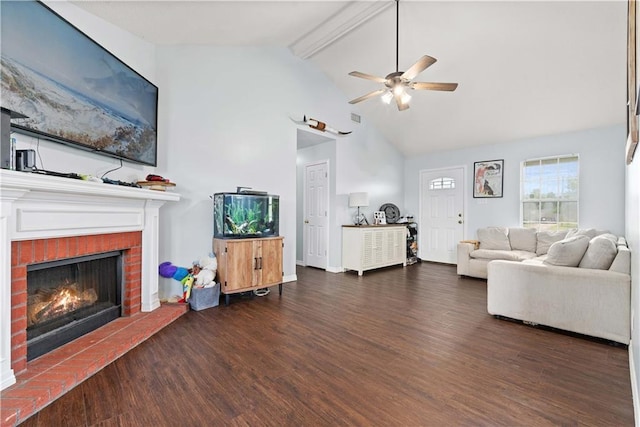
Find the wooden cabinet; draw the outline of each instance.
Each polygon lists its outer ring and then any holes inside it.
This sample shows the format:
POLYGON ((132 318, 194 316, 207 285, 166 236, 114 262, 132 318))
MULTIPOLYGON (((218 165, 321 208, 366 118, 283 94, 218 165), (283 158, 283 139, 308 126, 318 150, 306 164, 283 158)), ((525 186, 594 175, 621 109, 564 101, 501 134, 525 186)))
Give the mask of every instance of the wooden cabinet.
POLYGON ((346 270, 356 270, 360 276, 367 270, 398 264, 406 265, 406 248, 407 230, 406 226, 386 225, 375 225, 371 226, 343 226, 342 257, 342 267, 346 270))
POLYGON ((229 294, 248 291, 272 286, 278 284, 280 294, 282 293, 283 263, 283 237, 272 237, 270 238, 242 239, 213 239, 213 249, 218 261, 218 280, 221 284, 221 292, 226 295, 226 303, 228 304, 229 294))

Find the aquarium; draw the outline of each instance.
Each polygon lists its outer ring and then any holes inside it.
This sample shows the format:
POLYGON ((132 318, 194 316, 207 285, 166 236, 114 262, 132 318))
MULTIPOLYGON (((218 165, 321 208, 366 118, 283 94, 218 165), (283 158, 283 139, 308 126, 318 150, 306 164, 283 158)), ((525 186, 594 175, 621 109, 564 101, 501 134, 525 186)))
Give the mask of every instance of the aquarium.
POLYGON ((279 230, 279 196, 252 192, 241 192, 237 193, 217 193, 213 195, 214 209, 214 238, 234 238, 267 237, 278 236, 279 230))

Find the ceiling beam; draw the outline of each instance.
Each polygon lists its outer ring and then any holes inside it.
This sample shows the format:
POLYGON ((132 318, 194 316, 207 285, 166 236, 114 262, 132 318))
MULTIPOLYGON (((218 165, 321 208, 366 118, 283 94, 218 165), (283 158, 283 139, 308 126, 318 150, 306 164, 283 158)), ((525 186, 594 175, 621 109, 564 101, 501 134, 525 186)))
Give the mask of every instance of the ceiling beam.
POLYGON ((394 4, 394 2, 386 0, 373 0, 369 1, 351 1, 337 13, 327 19, 301 38, 291 44, 289 48, 294 54, 302 59, 308 59, 320 51, 346 35, 373 17, 394 4))

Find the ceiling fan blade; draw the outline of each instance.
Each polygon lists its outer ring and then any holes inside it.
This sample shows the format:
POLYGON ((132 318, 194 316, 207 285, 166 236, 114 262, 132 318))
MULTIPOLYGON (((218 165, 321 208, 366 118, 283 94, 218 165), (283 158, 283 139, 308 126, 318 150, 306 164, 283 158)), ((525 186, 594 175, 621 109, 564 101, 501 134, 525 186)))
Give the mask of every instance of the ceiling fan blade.
POLYGON ((438 60, 428 55, 424 55, 415 63, 401 75, 401 77, 410 80, 416 77, 420 73, 433 64, 438 60))
POLYGON ((385 92, 386 91, 382 89, 378 89, 380 90, 373 91, 367 94, 354 99, 348 102, 351 104, 354 104, 379 95, 385 92))
POLYGON ((401 111, 403 111, 409 108, 409 104, 407 103, 403 103, 401 99, 401 95, 399 94, 393 96, 396 102, 398 110, 401 111))
POLYGON ((442 83, 420 82, 414 82, 409 85, 414 89, 419 90, 426 90, 447 91, 454 91, 458 87, 458 83, 442 83))
POLYGON ((357 71, 353 71, 349 73, 349 75, 357 77, 375 81, 377 82, 384 83, 386 82, 386 79, 381 77, 374 76, 369 74, 362 73, 357 71))

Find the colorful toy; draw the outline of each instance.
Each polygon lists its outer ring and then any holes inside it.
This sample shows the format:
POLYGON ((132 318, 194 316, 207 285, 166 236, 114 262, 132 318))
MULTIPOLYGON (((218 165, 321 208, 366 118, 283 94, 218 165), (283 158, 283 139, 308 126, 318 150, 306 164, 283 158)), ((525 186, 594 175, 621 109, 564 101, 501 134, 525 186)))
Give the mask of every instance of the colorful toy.
POLYGON ((181 301, 179 302, 185 302, 189 299, 193 285, 194 281, 194 276, 190 274, 188 274, 181 282, 183 285, 183 297, 181 301))
POLYGON ((177 269, 177 267, 171 264, 173 263, 169 262, 164 262, 159 265, 159 275, 166 278, 172 278, 175 273, 176 273, 177 269))
POLYGON ((159 275, 166 278, 172 278, 182 283, 183 289, 183 298, 177 301, 180 302, 186 302, 190 294, 193 285, 194 279, 192 272, 186 268, 173 265, 171 262, 164 262, 159 265, 159 275))

